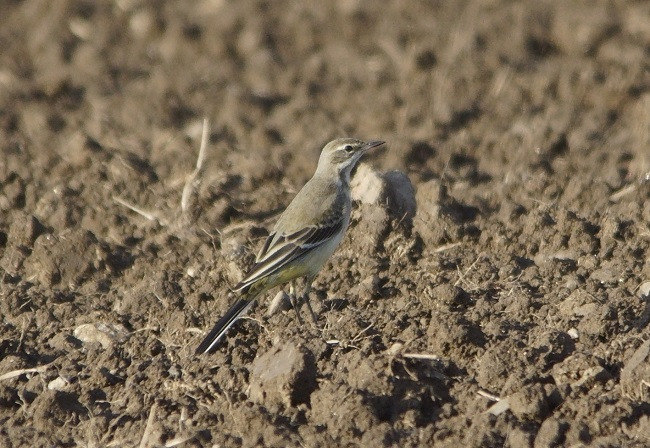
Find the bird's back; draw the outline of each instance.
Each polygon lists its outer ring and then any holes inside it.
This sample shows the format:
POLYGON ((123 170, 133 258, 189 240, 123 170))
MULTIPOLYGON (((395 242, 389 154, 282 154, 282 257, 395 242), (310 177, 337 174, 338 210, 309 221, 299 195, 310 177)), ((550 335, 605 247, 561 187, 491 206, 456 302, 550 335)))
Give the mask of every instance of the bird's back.
POLYGON ((333 224, 343 217, 346 225, 350 214, 350 199, 348 190, 339 188, 336 181, 330 178, 325 178, 321 176, 313 176, 295 197, 280 217, 274 227, 275 234, 280 229, 284 235, 303 230, 307 226, 333 224))

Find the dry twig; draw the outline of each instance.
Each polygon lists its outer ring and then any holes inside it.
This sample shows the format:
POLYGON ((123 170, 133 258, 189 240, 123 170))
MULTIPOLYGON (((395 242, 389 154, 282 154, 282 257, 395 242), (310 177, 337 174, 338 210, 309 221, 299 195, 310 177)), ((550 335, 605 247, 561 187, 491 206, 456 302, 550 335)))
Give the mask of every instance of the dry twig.
POLYGON ((23 374, 30 373, 42 373, 46 371, 50 367, 51 363, 31 368, 19 369, 12 371, 6 373, 0 376, 0 381, 14 378, 23 374))
POLYGON ((150 440, 152 437, 152 428, 156 410, 157 406, 155 402, 151 405, 150 411, 145 428, 141 441, 138 448, 145 448, 149 446, 155 446, 152 440, 150 444, 150 440))
MULTIPOLYGON (((193 209, 194 198, 198 195, 198 190, 203 180, 204 164, 206 157, 206 150, 209 138, 209 121, 204 117, 203 123, 201 143, 195 169, 187 178, 182 192, 180 204, 181 208, 182 216, 190 216, 193 209)), ((127 201, 117 196, 113 196, 113 200, 117 203, 125 207, 142 216, 148 220, 157 222, 163 226, 169 226, 172 222, 156 213, 146 210, 127 201)))

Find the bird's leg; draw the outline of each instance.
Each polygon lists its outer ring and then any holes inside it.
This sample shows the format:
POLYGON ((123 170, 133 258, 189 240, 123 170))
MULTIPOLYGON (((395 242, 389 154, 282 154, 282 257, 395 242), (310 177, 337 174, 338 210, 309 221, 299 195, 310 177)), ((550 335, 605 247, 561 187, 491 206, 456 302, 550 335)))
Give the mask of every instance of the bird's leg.
POLYGON ((312 319, 314 324, 318 329, 318 322, 317 317, 311 306, 309 298, 309 294, 311 290, 313 281, 316 276, 311 276, 305 279, 305 287, 303 295, 303 299, 306 303, 312 319))
POLYGON ((289 296, 290 302, 296 314, 298 322, 302 326, 303 322, 300 314, 298 305, 296 300, 295 287, 295 280, 290 281, 289 296))

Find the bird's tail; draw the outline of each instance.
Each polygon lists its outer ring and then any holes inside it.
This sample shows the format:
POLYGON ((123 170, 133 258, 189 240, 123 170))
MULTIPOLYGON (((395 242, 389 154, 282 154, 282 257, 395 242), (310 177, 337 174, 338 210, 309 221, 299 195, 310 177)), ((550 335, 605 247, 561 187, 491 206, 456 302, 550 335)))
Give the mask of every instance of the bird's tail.
POLYGON ((245 315, 254 302, 255 297, 250 298, 246 297, 239 300, 233 305, 229 309, 224 316, 220 318, 209 333, 200 344, 197 348, 195 354, 201 354, 210 353, 214 351, 220 339, 225 335, 228 330, 237 320, 245 315))

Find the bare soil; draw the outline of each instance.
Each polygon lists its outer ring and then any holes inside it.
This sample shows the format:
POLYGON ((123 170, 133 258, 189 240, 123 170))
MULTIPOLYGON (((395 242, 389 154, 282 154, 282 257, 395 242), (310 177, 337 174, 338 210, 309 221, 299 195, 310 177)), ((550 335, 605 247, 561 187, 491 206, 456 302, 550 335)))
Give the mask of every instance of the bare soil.
POLYGON ((650 442, 650 18, 650 1, 464 1, 318 2, 201 0, 197 2, 4 0, 0 7, 0 446, 305 446, 425 446, 458 447, 648 446, 650 442), (316 281, 312 295, 322 328, 298 324, 293 310, 266 315, 274 290, 232 331, 215 355, 194 356, 198 342, 236 297, 229 291, 249 265, 276 217, 312 173, 323 143, 340 136, 387 140, 387 147, 364 159, 376 171, 402 170, 416 187, 417 211, 413 220, 402 219, 384 204, 356 204, 348 235, 316 281), (197 158, 203 116, 212 122, 205 170, 189 215, 179 212, 180 194, 197 158), (120 204, 123 200, 157 216, 152 221, 120 204))

